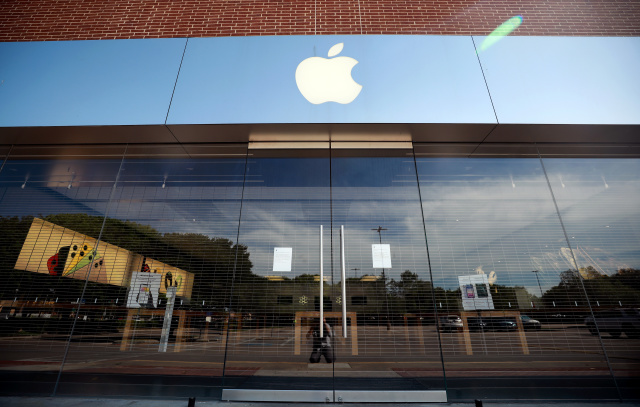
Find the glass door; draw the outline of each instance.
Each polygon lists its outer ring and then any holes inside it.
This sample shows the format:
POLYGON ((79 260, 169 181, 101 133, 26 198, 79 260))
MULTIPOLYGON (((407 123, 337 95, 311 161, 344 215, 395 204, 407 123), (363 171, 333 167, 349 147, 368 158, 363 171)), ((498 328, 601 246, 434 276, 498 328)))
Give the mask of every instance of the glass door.
POLYGON ((248 157, 238 242, 247 248, 250 263, 237 268, 245 272, 235 275, 226 339, 226 359, 222 400, 267 401, 297 401, 320 402, 333 401, 333 365, 323 357, 321 363, 309 363, 313 349, 313 328, 320 326, 318 319, 322 310, 331 319, 335 297, 332 291, 331 248, 330 164, 328 143, 324 143, 321 149, 251 149, 248 157))
POLYGON ((410 143, 384 143, 385 149, 354 149, 354 144, 333 143, 331 163, 333 242, 342 242, 344 246, 333 244, 334 269, 344 269, 340 282, 336 281, 334 286, 346 286, 345 295, 338 300, 346 307, 347 337, 340 337, 337 357, 334 366, 335 400, 345 402, 446 402, 444 376, 436 321, 434 298, 413 153, 410 143))
POLYGON ((411 402, 446 401, 442 364, 435 321, 433 296, 413 154, 410 147, 391 150, 327 149, 253 150, 248 160, 238 243, 248 248, 250 264, 237 268, 245 272, 235 278, 226 332, 226 355, 223 400, 336 402, 397 401, 411 402))

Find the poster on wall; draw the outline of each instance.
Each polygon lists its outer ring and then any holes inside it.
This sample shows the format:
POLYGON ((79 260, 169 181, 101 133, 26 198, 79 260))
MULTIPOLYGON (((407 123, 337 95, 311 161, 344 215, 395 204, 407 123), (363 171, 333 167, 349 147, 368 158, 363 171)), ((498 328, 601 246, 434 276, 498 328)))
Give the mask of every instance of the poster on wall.
POLYGON ((127 308, 157 308, 162 277, 161 275, 147 272, 133 272, 131 278, 131 282, 127 299, 127 308))
POLYGON ((160 287, 160 293, 165 293, 168 287, 176 287, 176 296, 190 299, 194 281, 194 274, 151 258, 133 252, 77 232, 38 218, 34 218, 15 264, 15 269, 61 277, 126 287, 131 285, 132 273, 144 270, 152 274, 157 274, 164 283, 160 287))
POLYGON ((479 274, 478 275, 462 276, 458 277, 461 292, 463 309, 466 310, 493 310, 494 306, 491 294, 489 288, 489 282, 486 274, 479 274))

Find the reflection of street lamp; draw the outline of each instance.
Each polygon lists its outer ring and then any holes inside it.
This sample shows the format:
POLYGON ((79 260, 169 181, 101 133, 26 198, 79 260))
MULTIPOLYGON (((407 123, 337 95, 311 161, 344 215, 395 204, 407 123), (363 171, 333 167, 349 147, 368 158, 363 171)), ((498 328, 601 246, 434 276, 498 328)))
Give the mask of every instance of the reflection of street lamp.
POLYGON ((353 268, 349 270, 353 270, 354 272, 354 278, 357 278, 357 271, 361 269, 358 268, 353 268))
POLYGON ((538 274, 539 270, 534 270, 531 272, 535 273, 536 278, 539 286, 541 297, 540 297, 542 301, 542 299, 543 294, 540 283, 538 276, 538 274))

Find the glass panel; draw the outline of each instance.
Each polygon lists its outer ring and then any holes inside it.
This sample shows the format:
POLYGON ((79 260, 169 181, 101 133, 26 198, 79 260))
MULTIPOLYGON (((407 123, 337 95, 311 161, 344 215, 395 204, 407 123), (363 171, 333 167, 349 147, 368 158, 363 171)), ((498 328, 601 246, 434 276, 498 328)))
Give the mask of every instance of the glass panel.
MULTIPOLYGON (((121 161, 122 147, 108 147, 114 158, 104 158, 101 148, 65 146, 45 148, 14 148, 0 175, 0 271, 3 282, 0 286, 0 335, 3 341, 0 349, 2 394, 51 396, 64 357, 71 329, 75 325, 74 340, 79 341, 86 335, 101 336, 104 332, 104 311, 111 298, 116 298, 123 291, 117 286, 97 283, 92 276, 84 292, 85 281, 93 264, 93 243, 100 234, 109 199, 121 161), (69 152, 76 150, 82 158, 72 157, 69 152)), ((78 364, 79 359, 69 358, 68 365, 78 364)))
POLYGON ((108 270, 97 282, 100 289, 113 286, 116 292, 107 296, 85 296, 92 307, 89 318, 100 321, 101 331, 84 331, 81 338, 73 341, 58 393, 62 395, 86 394, 89 388, 93 395, 220 398, 226 334, 229 318, 228 308, 236 257, 245 261, 249 254, 236 243, 245 165, 244 149, 240 146, 239 157, 228 154, 226 147, 213 148, 209 159, 204 149, 198 159, 154 146, 145 146, 146 154, 129 147, 114 193, 98 251, 104 261, 96 270, 108 270))
MULTIPOLYGON (((384 156, 379 156, 381 151, 365 151, 333 150, 331 166, 332 174, 333 254, 331 288, 334 309, 339 311, 342 301, 347 300, 347 338, 343 338, 340 318, 333 319, 337 337, 336 343, 335 390, 394 391, 444 389, 443 369, 437 330, 435 326, 433 287, 431 281, 415 166, 411 150, 386 151, 384 156), (345 232, 346 299, 340 296, 340 229, 343 224, 345 232)), ((376 396, 379 401, 384 396, 376 396)))
POLYGON ((599 340, 584 329, 584 320, 589 310, 584 292, 575 283, 570 253, 539 159, 514 159, 420 158, 417 162, 436 297, 449 396, 452 401, 486 398, 497 399, 617 399, 617 394, 599 340))
MULTIPOLYGON (((596 337, 600 335, 619 387, 624 399, 639 399, 640 395, 638 387, 640 343, 640 253, 638 249, 640 245, 640 159, 543 159, 570 241, 573 255, 577 264, 571 263, 571 284, 565 284, 564 289, 574 291, 585 288, 596 316, 586 316, 579 331, 588 336, 587 329, 596 337)), ((550 297, 556 292, 550 291, 545 297, 550 297)), ((597 353, 602 354, 603 350, 598 348, 597 353)))
MULTIPOLYGON (((332 365, 324 358, 320 364, 309 364, 313 341, 313 323, 320 314, 320 226, 324 227, 324 265, 326 278, 324 300, 327 320, 333 321, 334 316, 329 312, 336 295, 331 291, 330 254, 330 231, 329 150, 292 150, 286 151, 250 150, 238 242, 248 255, 239 260, 233 289, 232 316, 228 333, 225 387, 244 390, 257 389, 280 390, 332 390, 332 365)), ((324 397, 315 401, 325 402, 324 397)))

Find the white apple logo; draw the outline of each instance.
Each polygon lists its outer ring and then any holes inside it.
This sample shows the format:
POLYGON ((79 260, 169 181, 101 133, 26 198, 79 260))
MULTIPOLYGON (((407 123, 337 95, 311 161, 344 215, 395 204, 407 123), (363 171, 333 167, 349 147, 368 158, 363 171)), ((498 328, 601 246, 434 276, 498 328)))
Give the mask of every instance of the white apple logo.
POLYGON ((304 60, 297 66, 295 77, 297 86, 301 93, 307 100, 313 104, 319 104, 327 102, 336 102, 342 104, 346 104, 350 103, 357 97, 363 87, 352 79, 351 74, 351 70, 359 61, 349 57, 343 57, 331 58, 340 53, 344 47, 342 42, 331 47, 328 53, 329 59, 317 57, 311 57, 304 60))

